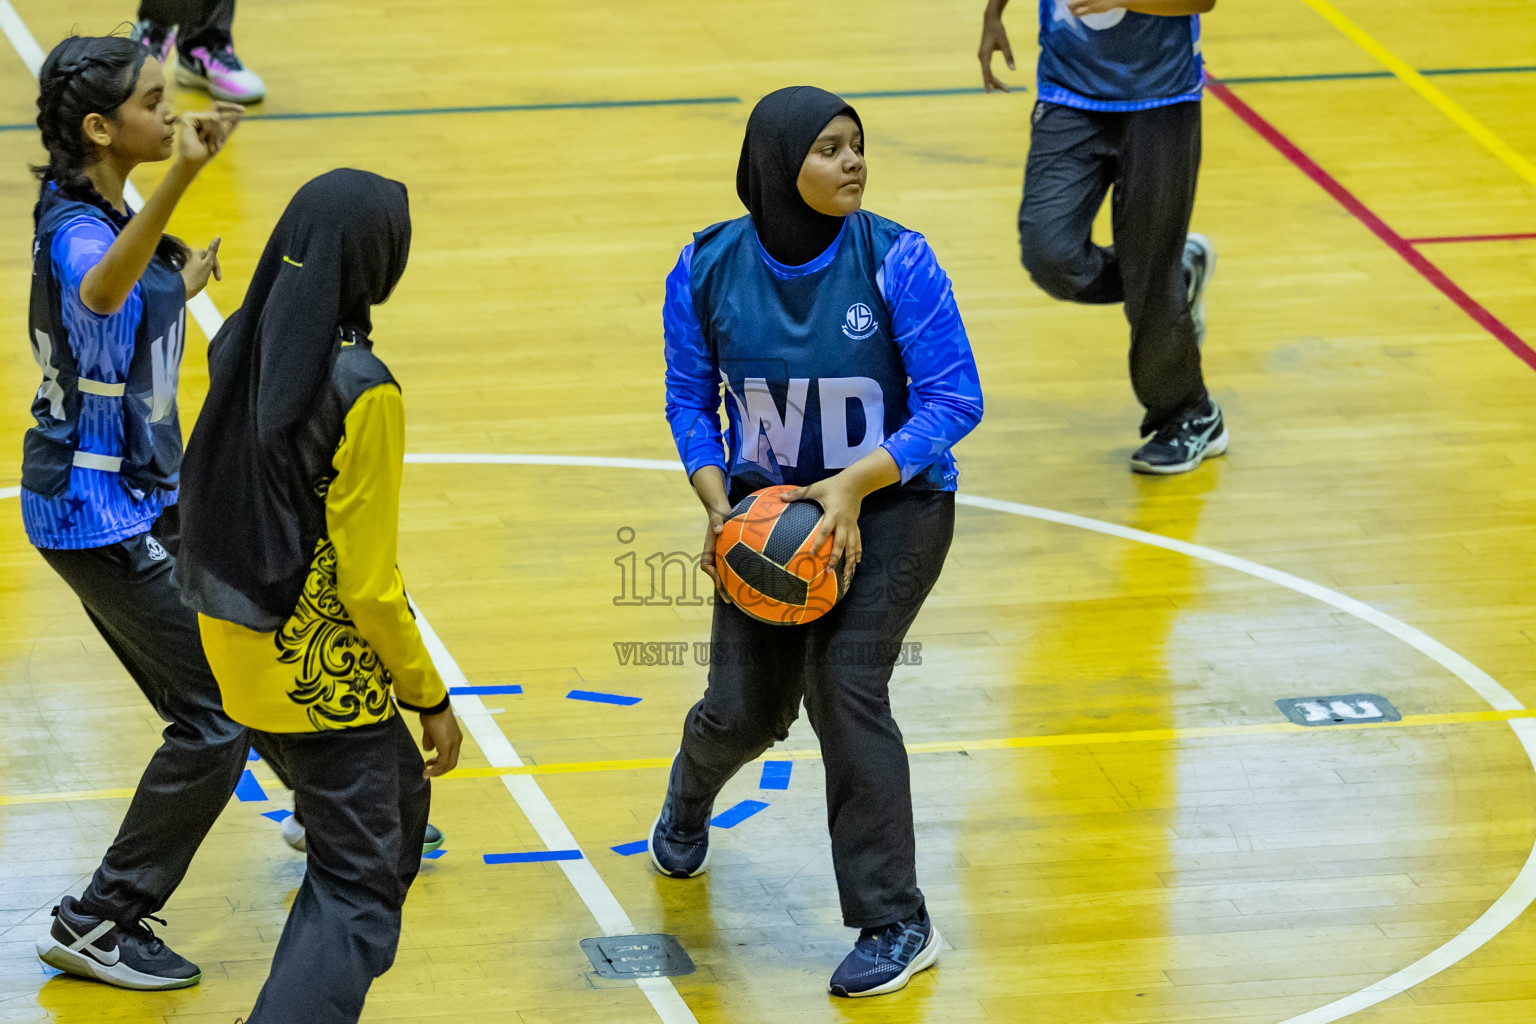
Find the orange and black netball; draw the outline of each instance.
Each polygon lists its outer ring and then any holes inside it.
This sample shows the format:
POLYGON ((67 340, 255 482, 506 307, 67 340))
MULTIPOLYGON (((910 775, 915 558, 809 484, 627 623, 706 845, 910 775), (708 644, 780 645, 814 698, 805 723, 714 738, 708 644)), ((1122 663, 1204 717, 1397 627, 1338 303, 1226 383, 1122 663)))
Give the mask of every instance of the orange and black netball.
POLYGON ((843 579, 831 563, 832 538, 828 536, 817 550, 811 547, 823 514, 822 506, 812 500, 785 501, 785 496, 799 488, 783 485, 766 487, 745 497, 735 506, 716 540, 716 566, 724 590, 737 607, 749 616, 770 624, 797 625, 811 622, 830 611, 844 593, 843 579))

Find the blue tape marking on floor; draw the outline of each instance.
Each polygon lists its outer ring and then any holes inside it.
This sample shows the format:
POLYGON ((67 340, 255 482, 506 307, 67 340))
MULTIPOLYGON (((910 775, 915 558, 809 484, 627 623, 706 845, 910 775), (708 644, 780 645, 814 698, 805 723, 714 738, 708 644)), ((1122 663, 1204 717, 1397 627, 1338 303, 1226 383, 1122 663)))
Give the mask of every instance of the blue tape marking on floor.
POLYGON ((244 802, 266 801, 268 797, 251 771, 245 770, 235 788, 234 793, 239 801, 244 802))
POLYGON ((573 690, 566 695, 569 699, 629 706, 640 703, 643 698, 581 690, 573 690))
POLYGON ((292 816, 293 812, 285 809, 274 810, 276 811, 261 812, 261 816, 268 818, 276 822, 281 822, 292 816))
POLYGON ((440 848, 423 855, 423 859, 430 859, 435 860, 440 858, 448 851, 444 848, 440 848))
POLYGON ((456 686, 449 689, 450 695, 481 695, 504 694, 520 694, 524 691, 520 684, 508 684, 506 685, 465 686, 456 686))
POLYGON ((487 864, 524 863, 583 859, 583 855, 580 850, 556 850, 554 851, 534 851, 483 855, 483 860, 487 864))
POLYGON ((713 826, 721 828, 731 828, 768 807, 768 803, 752 800, 744 800, 714 817, 711 822, 713 826))
POLYGON ((611 847, 614 852, 626 857, 647 851, 648 845, 648 840, 640 840, 611 847))
POLYGON ((792 772, 793 763, 789 761, 766 761, 763 766, 760 784, 760 789, 777 790, 787 790, 792 772))
POLYGON ((261 758, 258 752, 253 748, 248 750, 247 759, 248 762, 259 762, 261 758))

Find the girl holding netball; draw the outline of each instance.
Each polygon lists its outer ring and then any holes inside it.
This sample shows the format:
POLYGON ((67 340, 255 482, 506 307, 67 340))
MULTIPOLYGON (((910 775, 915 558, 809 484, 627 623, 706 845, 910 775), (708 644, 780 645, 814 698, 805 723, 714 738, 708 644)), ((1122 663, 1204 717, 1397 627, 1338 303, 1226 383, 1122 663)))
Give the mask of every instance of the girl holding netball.
POLYGON ((711 649, 726 654, 712 663, 705 695, 687 714, 665 801, 648 842, 653 863, 668 877, 687 878, 706 870, 713 801, 729 778, 787 733, 803 701, 825 758, 829 830, 844 922, 861 934, 828 986, 836 996, 869 996, 894 991, 936 960, 940 941, 916 882, 914 828, 906 750, 890 709, 888 685, 900 644, 941 570, 952 535, 958 471, 949 449, 979 423, 983 406, 978 374, 948 280, 923 236, 861 209, 866 174, 862 124, 855 110, 835 95, 808 86, 777 90, 760 101, 750 116, 737 174, 737 192, 750 215, 698 232, 667 279, 664 311, 668 419, 690 480, 708 515, 703 567, 717 583, 713 543, 734 503, 760 487, 788 483, 825 510, 816 543, 829 536, 849 590, 831 612, 805 625, 771 625, 750 616, 720 595, 714 606, 711 649), (723 438, 717 414, 724 385, 729 430, 723 438))
POLYGON ((167 725, 163 744, 150 759, 117 836, 81 898, 63 897, 37 950, 44 962, 70 973, 137 990, 185 987, 200 980, 199 969, 165 945, 144 923, 167 902, 246 767, 247 732, 226 716, 203 655, 195 618, 181 603, 172 576, 178 533, 177 502, 182 445, 175 395, 184 342, 185 303, 219 273, 218 238, 196 253, 163 232, 174 209, 203 167, 218 154, 241 117, 242 107, 219 103, 212 113, 173 118, 160 64, 129 39, 73 37, 57 45, 41 66, 37 121, 49 159, 41 168, 28 336, 43 375, 24 442, 21 506, 27 538, 80 599, 93 623, 167 725), (171 160, 160 186, 137 214, 124 201, 125 184, 135 166, 171 160))
POLYGON ((188 446, 184 486, 185 542, 178 575, 186 602, 197 610, 202 640, 229 713, 266 743, 266 757, 295 792, 295 809, 306 825, 307 870, 250 1022, 254 1024, 350 1024, 358 1020, 371 982, 391 966, 398 943, 403 902, 419 867, 430 799, 429 778, 453 770, 462 738, 445 687, 424 647, 396 565, 399 493, 404 459, 404 409, 400 388, 371 345, 371 308, 387 299, 405 270, 411 234, 406 188, 364 171, 337 170, 309 182, 296 194, 272 234, 241 308, 229 318, 209 347, 210 393, 188 446), (425 745, 436 757, 425 763, 398 708, 418 712, 425 745))

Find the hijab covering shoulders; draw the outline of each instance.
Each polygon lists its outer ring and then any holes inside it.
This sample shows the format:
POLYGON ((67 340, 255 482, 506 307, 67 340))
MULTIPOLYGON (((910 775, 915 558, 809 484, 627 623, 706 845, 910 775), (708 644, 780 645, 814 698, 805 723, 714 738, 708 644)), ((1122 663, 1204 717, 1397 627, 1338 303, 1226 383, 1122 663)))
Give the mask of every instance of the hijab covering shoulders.
POLYGON ((760 99, 749 117, 737 171, 737 194, 749 212, 763 249, 775 260, 787 266, 799 266, 811 261, 830 246, 841 230, 845 218, 820 213, 807 204, 798 190, 798 176, 809 151, 825 127, 838 116, 849 116, 862 128, 862 122, 853 107, 834 94, 812 86, 796 86, 780 89, 760 99))
POLYGON ((386 300, 405 270, 412 233, 405 185, 367 172, 344 169, 323 174, 299 189, 276 226, 255 271, 244 302, 217 333, 209 348, 210 391, 187 448, 182 470, 182 548, 176 572, 188 604, 215 617, 229 607, 249 609, 233 619, 258 630, 287 617, 296 603, 324 523, 308 512, 315 485, 302 466, 300 436, 318 408, 344 337, 367 340, 371 307, 386 300))

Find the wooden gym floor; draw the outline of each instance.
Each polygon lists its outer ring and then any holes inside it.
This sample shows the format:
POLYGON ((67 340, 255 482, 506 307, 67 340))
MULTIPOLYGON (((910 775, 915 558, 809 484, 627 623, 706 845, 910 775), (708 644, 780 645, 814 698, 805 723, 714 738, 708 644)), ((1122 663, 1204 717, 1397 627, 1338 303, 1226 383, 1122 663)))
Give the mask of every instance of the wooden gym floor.
MULTIPOLYGON (((378 349, 405 385, 416 464, 406 472, 401 565, 460 685, 511 691, 462 696, 466 770, 436 786, 434 816, 449 842, 413 888, 396 968, 374 987, 366 1021, 681 1022, 963 1021, 1512 1024, 1536 1015, 1536 871, 1524 870, 1536 839, 1532 518, 1536 508, 1536 287, 1536 24, 1524 0, 1422 6, 1379 0, 1224 2, 1205 23, 1210 73, 1226 81, 1206 102, 1206 159, 1195 224, 1219 245, 1205 366, 1234 436, 1230 455, 1184 478, 1148 481, 1126 471, 1136 423, 1120 310, 1058 305, 1033 288, 1017 264, 1014 220, 1032 100, 1034 5, 1016 0, 1009 22, 1019 59, 1012 96, 976 91, 980 0, 618 4, 243 2, 238 46, 272 93, 188 197, 172 228, 197 243, 221 233, 226 279, 209 290, 218 311, 234 310, 272 223, 301 182, 336 165, 366 167, 408 182, 416 224, 410 273, 376 320, 378 349), (660 283, 692 230, 739 213, 732 180, 744 117, 759 94, 806 80, 853 96, 869 130, 870 208, 926 232, 953 278, 985 380, 987 419, 959 448, 966 504, 944 577, 912 632, 922 663, 898 668, 892 698, 912 748, 921 883, 947 942, 940 964, 899 995, 849 1004, 825 995, 825 980, 853 938, 838 919, 813 735, 797 725, 787 789, 764 789, 756 766, 731 783, 718 809, 761 810, 720 831, 712 873, 681 884, 610 848, 642 839, 658 805, 682 715, 703 687, 701 667, 621 663, 622 644, 705 640, 707 608, 624 600, 650 594, 648 555, 695 549, 701 516, 679 472, 601 460, 675 458, 661 410, 660 283), (673 982, 604 982, 577 942, 606 932, 675 934, 698 966, 673 982), (1382 695, 1405 716, 1396 724, 1308 728, 1285 724, 1277 699, 1382 695), (486 855, 579 849, 581 860, 487 864, 486 855), (553 455, 547 464, 464 464, 465 455, 553 455), (623 705, 568 698, 573 690, 640 698, 623 705)), ((164 936, 205 970, 198 989, 142 996, 50 974, 32 954, 52 904, 82 886, 114 831, 159 725, 66 590, 25 542, 14 500, 1 500, 0 598, 0 1022, 228 1024, 251 1007, 302 868, 270 817, 288 802, 262 765, 219 823, 170 906, 164 936)), ((35 88, 22 59, 0 53, 0 436, 0 497, 11 498, 36 373, 24 344, 35 88)), ((46 48, 71 29, 104 32, 133 12, 130 0, 12 0, 21 24, 46 48)), ((207 383, 198 345, 183 367, 183 416, 190 425, 207 383)))

